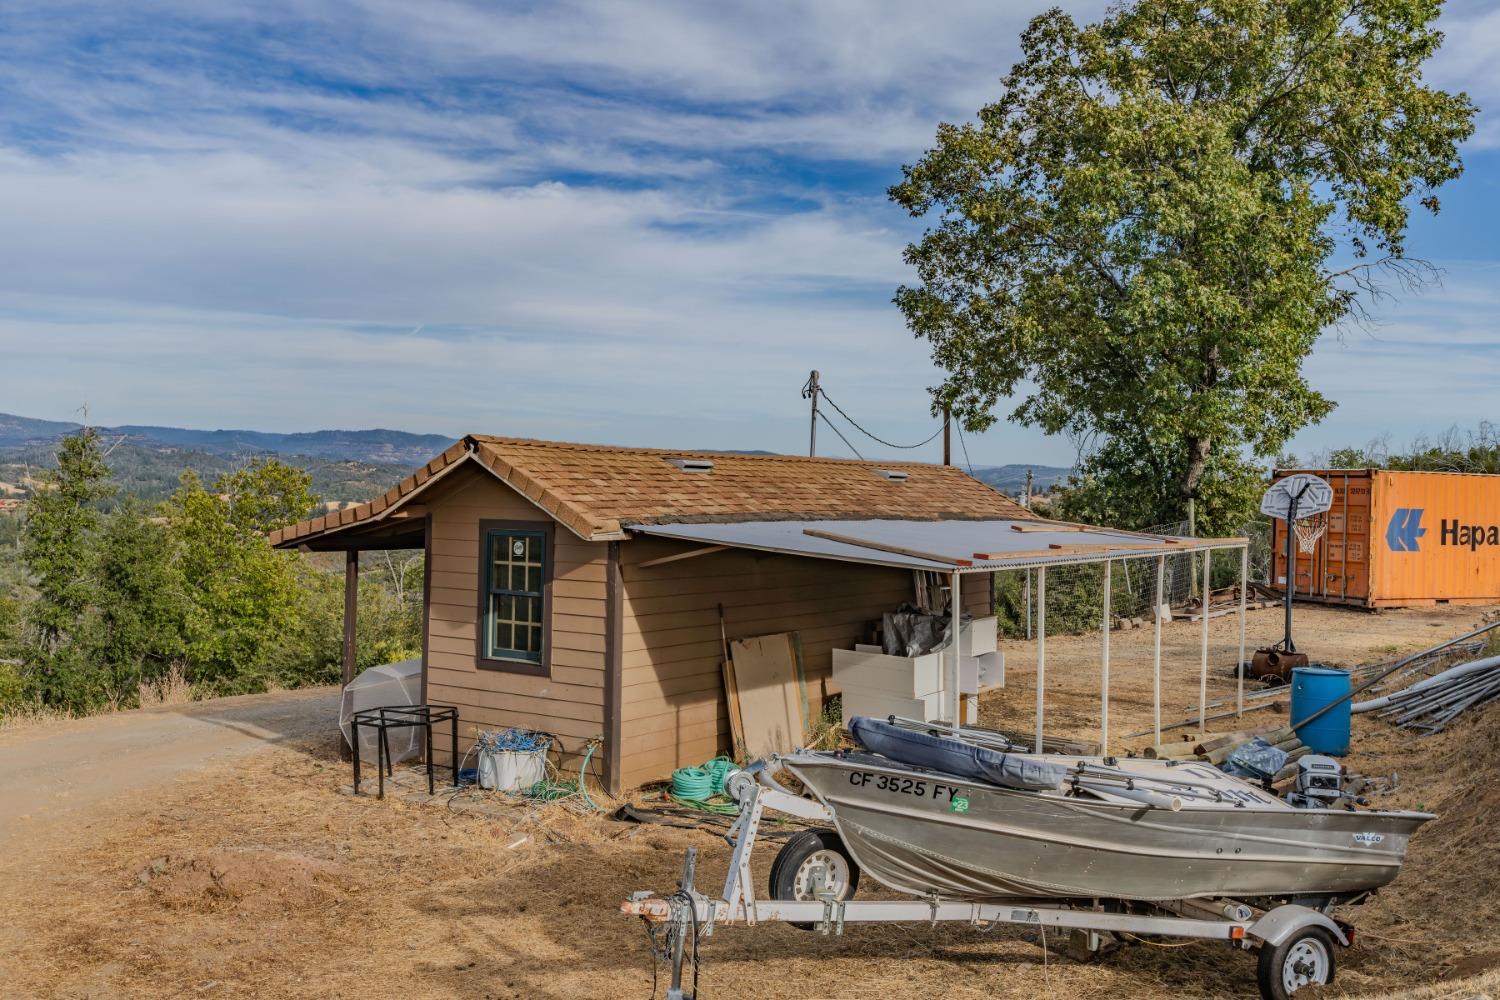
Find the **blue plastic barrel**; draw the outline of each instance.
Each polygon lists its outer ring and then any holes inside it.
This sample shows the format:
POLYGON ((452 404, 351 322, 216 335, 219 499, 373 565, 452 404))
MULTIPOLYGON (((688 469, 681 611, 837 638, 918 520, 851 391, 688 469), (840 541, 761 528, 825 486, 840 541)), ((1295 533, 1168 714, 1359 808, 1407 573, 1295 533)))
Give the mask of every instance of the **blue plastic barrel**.
POLYGON ((1342 698, 1351 691, 1350 676, 1346 671, 1321 667, 1303 667, 1293 669, 1290 714, 1297 735, 1313 752, 1336 756, 1345 756, 1350 748, 1351 703, 1348 699, 1307 725, 1298 724, 1325 706, 1342 698))

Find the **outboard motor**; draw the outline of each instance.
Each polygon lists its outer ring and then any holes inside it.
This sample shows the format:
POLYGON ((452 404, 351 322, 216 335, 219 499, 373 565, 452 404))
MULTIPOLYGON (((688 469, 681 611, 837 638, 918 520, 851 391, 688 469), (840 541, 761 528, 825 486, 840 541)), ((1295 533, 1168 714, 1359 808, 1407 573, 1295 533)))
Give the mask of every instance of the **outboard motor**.
POLYGON ((1295 788, 1285 796, 1285 801, 1296 808, 1331 808, 1344 797, 1342 764, 1330 756, 1308 754, 1299 759, 1295 788))

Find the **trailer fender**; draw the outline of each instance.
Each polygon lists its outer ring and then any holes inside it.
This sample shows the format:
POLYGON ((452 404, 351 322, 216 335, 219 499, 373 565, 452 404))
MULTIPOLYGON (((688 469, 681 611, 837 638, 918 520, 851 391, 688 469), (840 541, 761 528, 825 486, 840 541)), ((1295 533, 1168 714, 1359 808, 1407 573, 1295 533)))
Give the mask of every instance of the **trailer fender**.
POLYGON ((1349 938, 1339 924, 1321 912, 1296 904, 1286 904, 1269 911, 1247 927, 1247 934, 1273 947, 1279 944, 1294 933, 1308 926, 1320 927, 1328 931, 1340 945, 1346 946, 1350 944, 1349 938))

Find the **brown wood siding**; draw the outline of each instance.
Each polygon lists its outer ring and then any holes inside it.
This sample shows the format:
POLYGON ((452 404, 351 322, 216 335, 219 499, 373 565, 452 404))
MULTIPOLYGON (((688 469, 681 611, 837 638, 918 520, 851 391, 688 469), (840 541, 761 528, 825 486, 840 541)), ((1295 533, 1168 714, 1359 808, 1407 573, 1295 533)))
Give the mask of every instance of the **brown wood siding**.
MULTIPOLYGON (((863 633, 867 623, 915 593, 910 570, 733 550, 642 568, 639 563, 694 547, 663 540, 638 538, 621 545, 623 587, 621 644, 622 782, 626 788, 669 777, 672 768, 699 763, 731 747, 722 687, 722 650, 717 606, 722 603, 730 638, 798 630, 814 712, 829 692, 832 648, 853 644, 863 633)), ((973 593, 963 601, 967 609, 986 608, 989 590, 983 576, 968 578, 973 593)))
MULTIPOLYGON (((604 706, 607 543, 586 543, 559 524, 554 533, 549 677, 477 667, 480 521, 491 520, 550 522, 549 515, 486 473, 470 467, 458 471, 426 497, 430 521, 430 584, 427 622, 427 689, 430 702, 460 707, 460 754, 466 753, 478 731, 520 726, 556 734, 566 751, 563 766, 576 766, 576 756, 588 739, 605 735, 604 706)), ((446 739, 435 739, 436 761, 447 767, 446 739)), ((596 757, 600 774, 606 773, 602 753, 596 757)))

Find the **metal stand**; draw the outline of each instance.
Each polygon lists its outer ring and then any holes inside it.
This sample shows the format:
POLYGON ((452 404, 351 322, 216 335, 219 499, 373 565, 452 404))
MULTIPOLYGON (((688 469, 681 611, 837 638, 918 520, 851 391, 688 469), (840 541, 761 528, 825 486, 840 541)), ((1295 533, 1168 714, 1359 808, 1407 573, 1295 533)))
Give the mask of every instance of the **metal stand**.
POLYGON ((351 740, 353 752, 353 787, 355 794, 359 794, 361 778, 360 730, 362 726, 376 729, 378 735, 377 748, 378 798, 384 799, 384 779, 394 772, 388 740, 389 729, 424 728, 426 769, 430 796, 435 793, 434 768, 432 745, 434 723, 449 722, 451 727, 451 758, 454 786, 458 785, 459 760, 457 735, 458 710, 455 706, 425 705, 391 706, 369 709, 355 713, 351 720, 351 740))
POLYGON ((1284 599, 1284 637, 1279 647, 1284 653, 1296 655, 1297 651, 1292 637, 1293 605, 1293 598, 1295 587, 1295 556, 1293 524, 1296 520, 1298 502, 1301 496, 1300 492, 1292 497, 1286 524, 1285 558, 1286 562, 1286 583, 1284 599))

